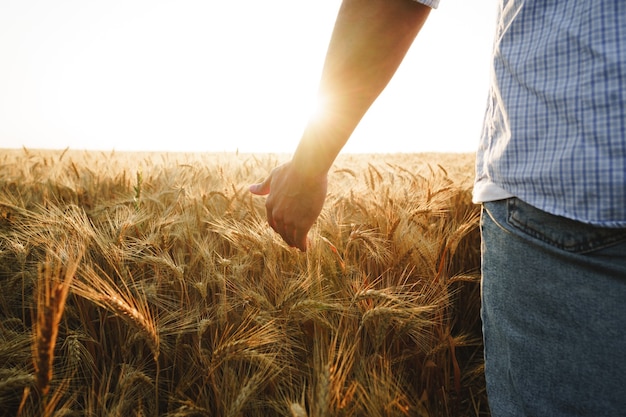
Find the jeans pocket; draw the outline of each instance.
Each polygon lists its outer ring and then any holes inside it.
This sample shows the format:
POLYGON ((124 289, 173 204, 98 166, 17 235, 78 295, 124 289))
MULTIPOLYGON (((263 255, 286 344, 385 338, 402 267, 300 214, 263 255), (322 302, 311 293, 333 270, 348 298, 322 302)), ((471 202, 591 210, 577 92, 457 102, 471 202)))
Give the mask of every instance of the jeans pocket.
POLYGON ((545 212, 534 207, 516 198, 512 198, 507 200, 507 221, 510 226, 527 235, 559 249, 574 253, 587 253, 606 248, 626 240, 626 228, 605 228, 587 224, 545 212))

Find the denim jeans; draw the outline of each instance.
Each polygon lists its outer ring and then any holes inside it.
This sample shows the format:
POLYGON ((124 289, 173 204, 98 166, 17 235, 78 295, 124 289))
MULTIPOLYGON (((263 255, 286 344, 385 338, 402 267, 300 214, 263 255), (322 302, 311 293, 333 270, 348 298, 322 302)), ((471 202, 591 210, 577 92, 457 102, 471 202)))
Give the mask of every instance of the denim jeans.
POLYGON ((483 204, 481 224, 482 242, 482 314, 485 349, 485 370, 490 409, 493 417, 530 416, 626 416, 626 229, 599 228, 543 212, 515 198, 483 204))

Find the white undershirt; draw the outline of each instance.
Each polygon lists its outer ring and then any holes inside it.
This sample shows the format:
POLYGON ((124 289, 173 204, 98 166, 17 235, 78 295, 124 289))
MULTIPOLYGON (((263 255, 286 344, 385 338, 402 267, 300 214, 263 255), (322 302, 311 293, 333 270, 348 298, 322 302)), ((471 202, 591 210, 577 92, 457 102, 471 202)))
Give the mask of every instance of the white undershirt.
POLYGON ((513 195, 503 189, 487 179, 488 178, 484 178, 474 183, 473 194, 473 203, 480 203, 499 200, 514 197, 513 195))

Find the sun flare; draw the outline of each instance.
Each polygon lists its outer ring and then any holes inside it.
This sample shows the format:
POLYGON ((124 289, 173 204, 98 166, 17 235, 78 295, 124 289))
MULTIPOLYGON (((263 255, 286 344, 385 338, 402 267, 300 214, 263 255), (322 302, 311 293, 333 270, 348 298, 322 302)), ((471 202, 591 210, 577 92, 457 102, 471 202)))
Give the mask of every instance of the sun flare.
POLYGON ((308 119, 309 123, 313 123, 319 120, 327 109, 327 100, 325 96, 319 94, 310 102, 308 109, 308 119))

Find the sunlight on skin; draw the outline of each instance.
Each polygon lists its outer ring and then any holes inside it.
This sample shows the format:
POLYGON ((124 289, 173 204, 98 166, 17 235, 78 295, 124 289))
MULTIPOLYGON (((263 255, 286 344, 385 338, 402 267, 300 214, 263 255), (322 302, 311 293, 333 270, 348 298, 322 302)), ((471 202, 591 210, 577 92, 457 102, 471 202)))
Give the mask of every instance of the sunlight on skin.
POLYGON ((306 114, 308 114, 308 119, 307 119, 309 123, 314 123, 322 117, 327 106, 325 105, 327 104, 325 98, 321 95, 318 94, 316 98, 310 104, 308 110, 306 114))

